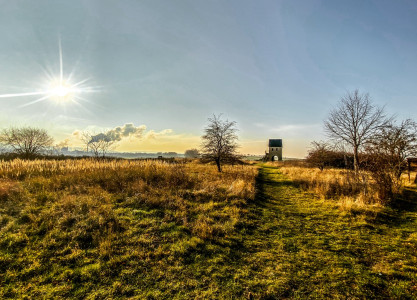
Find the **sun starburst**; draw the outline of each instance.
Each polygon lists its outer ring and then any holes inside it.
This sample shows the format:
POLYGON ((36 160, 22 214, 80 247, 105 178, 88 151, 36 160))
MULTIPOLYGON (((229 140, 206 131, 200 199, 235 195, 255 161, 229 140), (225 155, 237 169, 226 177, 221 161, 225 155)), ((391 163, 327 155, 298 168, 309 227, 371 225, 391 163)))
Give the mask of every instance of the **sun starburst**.
POLYGON ((30 101, 20 106, 23 107, 31 105, 47 100, 51 100, 59 104, 74 103, 80 105, 79 101, 88 101, 81 95, 87 93, 96 92, 99 90, 95 87, 88 85, 89 77, 75 82, 73 81, 74 75, 74 70, 67 76, 64 74, 63 53, 60 39, 59 41, 59 75, 46 73, 46 78, 47 76, 46 82, 40 90, 31 92, 15 93, 0 94, 0 98, 29 97, 38 96, 39 98, 30 101))

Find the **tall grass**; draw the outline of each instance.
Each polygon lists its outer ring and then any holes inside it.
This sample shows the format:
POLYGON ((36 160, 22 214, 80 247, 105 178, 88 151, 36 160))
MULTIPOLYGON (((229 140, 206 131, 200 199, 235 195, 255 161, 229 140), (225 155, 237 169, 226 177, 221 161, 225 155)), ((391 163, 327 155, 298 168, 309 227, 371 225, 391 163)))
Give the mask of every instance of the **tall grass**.
MULTIPOLYGON (((145 272, 151 268, 154 275, 161 271, 172 277, 176 271, 172 268, 172 264, 186 259, 192 249, 196 249, 206 242, 220 244, 225 242, 225 237, 233 235, 245 209, 246 201, 254 198, 257 168, 253 166, 225 166, 222 173, 218 173, 215 166, 180 162, 174 163, 140 160, 40 160, 28 161, 17 159, 0 162, 0 265, 1 282, 0 298, 32 297, 51 298, 77 295, 82 298, 97 288, 104 297, 117 297, 135 294, 145 297, 147 288, 132 292, 138 284, 136 272, 145 272), (115 281, 127 278, 132 282, 121 286, 115 281), (96 278, 105 278, 101 291, 96 278), (133 273, 129 275, 115 274, 114 270, 133 273), (135 267, 125 267, 131 264, 135 267)), ((155 283, 148 281, 148 288, 155 283)))
MULTIPOLYGON (((313 168, 297 163, 298 164, 288 163, 270 163, 281 167, 281 171, 297 184, 305 190, 309 190, 324 199, 329 199, 338 200, 343 207, 351 207, 356 206, 365 207, 368 205, 381 205, 386 204, 386 200, 382 199, 380 193, 381 189, 373 179, 370 173, 362 170, 357 177, 353 170, 339 169, 325 169, 321 171, 317 168, 313 168)), ((397 194, 401 193, 403 187, 412 185, 408 180, 407 174, 403 174, 394 192, 397 194)))

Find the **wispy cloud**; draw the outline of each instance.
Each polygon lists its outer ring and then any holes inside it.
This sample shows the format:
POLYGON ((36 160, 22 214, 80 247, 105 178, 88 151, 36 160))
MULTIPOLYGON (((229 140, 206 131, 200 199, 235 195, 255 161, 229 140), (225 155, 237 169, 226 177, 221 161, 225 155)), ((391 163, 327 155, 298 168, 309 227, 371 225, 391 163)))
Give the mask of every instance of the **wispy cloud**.
POLYGON ((270 127, 269 130, 270 132, 274 132, 293 133, 303 131, 317 130, 321 128, 321 124, 291 124, 287 125, 283 125, 276 127, 270 127))
POLYGON ((274 125, 263 123, 253 123, 254 126, 264 130, 271 133, 275 133, 292 134, 297 133, 314 130, 320 130, 321 126, 321 124, 320 123, 308 124, 284 124, 274 126, 274 125))

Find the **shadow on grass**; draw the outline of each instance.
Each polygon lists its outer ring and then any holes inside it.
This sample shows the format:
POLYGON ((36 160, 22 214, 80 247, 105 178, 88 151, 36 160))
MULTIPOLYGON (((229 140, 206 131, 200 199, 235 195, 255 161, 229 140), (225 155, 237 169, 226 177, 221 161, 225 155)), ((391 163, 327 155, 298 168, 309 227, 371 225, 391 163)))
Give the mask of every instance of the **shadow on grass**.
POLYGON ((382 223, 397 227, 400 227, 416 220, 413 213, 417 212, 417 191, 414 189, 406 188, 401 194, 396 196, 389 205, 384 210, 377 214, 373 222, 378 224, 382 224, 382 223))
POLYGON ((265 190, 266 187, 271 188, 278 190, 280 188, 285 186, 292 187, 298 187, 297 184, 289 180, 283 180, 277 181, 270 179, 268 175, 273 175, 277 173, 273 172, 267 172, 267 170, 276 170, 276 167, 262 166, 259 171, 258 175, 256 178, 255 186, 256 190, 255 198, 253 202, 258 205, 264 207, 267 202, 271 200, 269 195, 268 197, 265 190))
POLYGON ((401 212, 416 212, 417 210, 417 190, 409 188, 407 188, 392 202, 391 207, 401 212))
MULTIPOLYGON (((255 195, 254 200, 251 204, 259 205, 263 207, 265 207, 265 201, 266 203, 268 201, 268 197, 265 190, 265 182, 268 181, 264 168, 261 167, 255 180, 255 195)), ((271 182, 272 184, 275 182, 271 182)))
POLYGON ((281 211, 279 206, 276 202, 277 200, 281 201, 280 196, 281 190, 286 187, 296 187, 298 186, 291 181, 287 180, 281 180, 277 181, 272 179, 271 176, 275 176, 277 168, 264 165, 260 166, 258 174, 255 180, 255 188, 256 190, 254 200, 248 203, 248 213, 245 218, 244 222, 241 223, 240 229, 244 229, 246 235, 257 235, 256 230, 264 224, 268 214, 279 215, 281 211), (271 189, 273 194, 273 198, 271 195, 271 189))
POLYGON ((264 210, 268 208, 267 204, 271 200, 269 196, 266 191, 266 185, 280 185, 276 182, 268 179, 268 175, 265 171, 265 166, 260 166, 258 174, 255 180, 255 196, 253 200, 248 202, 248 213, 245 217, 245 220, 239 224, 239 229, 245 231, 246 236, 253 235, 264 220, 264 210))
MULTIPOLYGON (((279 182, 269 179, 269 174, 273 174, 276 172, 268 172, 264 170, 265 166, 261 166, 257 176, 255 179, 255 190, 256 190, 254 199, 247 202, 247 212, 236 226, 236 235, 227 237, 227 242, 220 240, 218 241, 214 240, 210 241, 210 244, 221 247, 225 247, 228 249, 227 254, 224 255, 225 260, 234 262, 234 267, 241 268, 240 264, 244 263, 243 259, 247 254, 259 251, 258 246, 246 241, 260 239, 258 230, 266 221, 265 216, 265 212, 272 209, 268 204, 272 201, 266 190, 266 187, 277 187, 289 184, 289 182, 279 182)), ((189 255, 184 261, 187 263, 194 263, 196 255, 206 257, 212 257, 217 254, 209 250, 202 248, 194 255, 189 255)))

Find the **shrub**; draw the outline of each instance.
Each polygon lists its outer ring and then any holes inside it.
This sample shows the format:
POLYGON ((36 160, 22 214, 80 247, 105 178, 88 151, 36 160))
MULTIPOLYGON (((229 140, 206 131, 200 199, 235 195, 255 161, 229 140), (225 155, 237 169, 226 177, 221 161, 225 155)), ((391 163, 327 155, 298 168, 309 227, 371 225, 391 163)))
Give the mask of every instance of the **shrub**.
POLYGON ((308 154, 306 158, 306 162, 310 165, 318 168, 322 170, 327 167, 338 168, 353 169, 353 155, 342 151, 338 151, 325 142, 312 142, 312 148, 308 152, 308 154))

